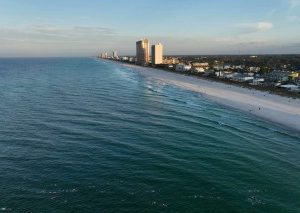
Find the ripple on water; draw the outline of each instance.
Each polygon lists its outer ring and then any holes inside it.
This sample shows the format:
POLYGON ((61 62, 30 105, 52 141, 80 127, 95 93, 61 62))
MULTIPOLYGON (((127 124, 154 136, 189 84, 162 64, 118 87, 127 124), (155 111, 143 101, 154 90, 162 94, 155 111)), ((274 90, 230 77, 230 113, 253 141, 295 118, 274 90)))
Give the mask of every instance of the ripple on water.
POLYGON ((90 211, 101 210, 111 212, 140 212, 145 210, 161 212, 165 211, 174 212, 209 212, 213 209, 220 212, 299 212, 300 208, 298 200, 300 196, 299 178, 300 152, 299 135, 236 110, 226 108, 208 100, 199 94, 183 90, 162 82, 152 81, 144 78, 130 69, 119 65, 92 59, 13 59, 6 61, 0 58, 0 68, 5 61, 7 69, 0 71, 0 89, 1 93, 0 112, 0 198, 0 211, 25 212, 40 212, 45 209, 49 212, 62 211, 90 211))

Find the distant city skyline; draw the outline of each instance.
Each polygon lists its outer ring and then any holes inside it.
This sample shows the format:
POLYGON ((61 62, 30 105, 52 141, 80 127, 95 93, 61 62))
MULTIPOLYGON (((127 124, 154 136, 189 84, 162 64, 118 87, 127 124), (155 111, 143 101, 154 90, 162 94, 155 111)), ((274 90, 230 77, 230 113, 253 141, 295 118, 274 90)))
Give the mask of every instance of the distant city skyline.
POLYGON ((50 1, 30 0, 0 0, 0 57, 71 56, 92 56, 104 51, 111 52, 118 49, 118 55, 135 55, 136 48, 135 42, 143 38, 149 38, 152 45, 161 42, 165 45, 164 55, 175 55, 186 54, 193 55, 202 54, 206 55, 217 54, 300 54, 300 4, 300 0, 270 0, 266 1, 256 0, 204 0, 200 1, 192 0, 165 0, 139 1, 129 0, 125 1, 117 0, 113 1, 55 0, 50 1))

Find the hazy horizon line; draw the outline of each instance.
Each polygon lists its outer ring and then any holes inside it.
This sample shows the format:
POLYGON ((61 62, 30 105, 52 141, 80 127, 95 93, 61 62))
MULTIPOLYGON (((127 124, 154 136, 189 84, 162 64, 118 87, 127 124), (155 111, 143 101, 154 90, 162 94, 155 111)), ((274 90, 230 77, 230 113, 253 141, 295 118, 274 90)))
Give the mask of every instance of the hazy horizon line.
MULTIPOLYGON (((163 56, 166 57, 171 57, 190 56, 274 56, 272 55, 277 56, 281 55, 284 56, 300 56, 300 53, 272 53, 260 54, 262 53, 257 54, 253 54, 249 53, 251 54, 168 54, 163 56)), ((91 55, 87 56, 81 55, 83 56, 0 56, 1 59, 12 58, 92 58, 99 57, 99 55, 91 55)), ((134 57, 137 55, 127 54, 122 54, 124 55, 119 55, 119 57, 134 57)))

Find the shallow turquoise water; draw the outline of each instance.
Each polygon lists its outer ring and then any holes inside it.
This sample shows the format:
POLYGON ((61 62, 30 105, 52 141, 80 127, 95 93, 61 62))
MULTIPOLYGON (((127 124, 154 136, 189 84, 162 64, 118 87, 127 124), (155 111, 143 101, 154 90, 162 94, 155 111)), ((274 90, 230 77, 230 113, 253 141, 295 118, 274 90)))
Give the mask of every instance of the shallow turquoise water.
POLYGON ((206 99, 199 94, 183 90, 174 86, 148 80, 128 68, 90 58, 73 58, 49 59, 0 59, 0 211, 7 212, 300 212, 300 135, 238 111, 221 106, 206 99))

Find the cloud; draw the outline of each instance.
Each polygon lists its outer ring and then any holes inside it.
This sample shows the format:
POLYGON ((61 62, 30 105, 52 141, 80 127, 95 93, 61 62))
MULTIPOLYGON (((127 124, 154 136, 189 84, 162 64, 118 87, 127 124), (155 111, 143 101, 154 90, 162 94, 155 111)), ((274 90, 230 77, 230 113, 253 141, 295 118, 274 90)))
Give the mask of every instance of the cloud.
POLYGON ((97 27, 83 26, 63 27, 57 27, 49 25, 50 26, 40 25, 34 25, 24 29, 32 33, 40 33, 38 34, 47 36, 52 35, 53 37, 68 38, 70 39, 75 38, 87 38, 99 36, 108 36, 115 35, 116 33, 114 29, 103 27, 97 27))
POLYGON ((70 43, 68 42, 86 41, 97 40, 105 38, 114 36, 117 34, 115 30, 110 28, 102 27, 79 26, 65 27, 59 27, 48 25, 30 25, 28 26, 20 27, 0 28, 0 40, 15 40, 35 42, 65 42, 70 43))
POLYGON ((222 43, 226 43, 231 45, 246 44, 257 44, 259 45, 269 43, 270 41, 269 39, 259 38, 253 38, 246 36, 238 36, 234 37, 218 37, 214 39, 215 42, 222 43))
POLYGON ((272 9, 266 13, 266 15, 267 17, 276 15, 277 12, 278 14, 278 10, 276 9, 272 9))
POLYGON ((142 37, 148 37, 152 43, 161 42, 165 45, 165 54, 236 54, 240 53, 244 54, 253 53, 299 53, 299 48, 294 48, 299 41, 297 37, 287 40, 291 43, 296 43, 291 45, 284 43, 279 46, 280 40, 273 37, 268 34, 258 33, 272 29, 273 24, 269 22, 259 22, 257 23, 246 23, 233 26, 233 30, 239 29, 239 33, 233 35, 229 34, 214 38, 210 36, 198 36, 194 37, 178 36, 159 36, 149 35, 148 33, 136 35, 122 35, 114 29, 108 28, 101 26, 64 26, 42 25, 30 25, 21 27, 0 28, 0 57, 17 56, 89 56, 98 54, 101 52, 110 52, 116 48, 121 55, 131 55, 135 54, 135 41, 142 37))
POLYGON ((236 25, 240 32, 243 33, 248 33, 263 32, 271 30, 274 26, 273 23, 265 21, 260 21, 262 22, 252 23, 243 23, 236 25))
POLYGON ((300 0, 289 0, 288 2, 291 9, 295 8, 300 6, 300 0))
POLYGON ((273 24, 270 22, 261 22, 257 23, 256 29, 259 31, 267 31, 273 28, 273 24))
POLYGON ((291 15, 287 17, 288 21, 292 22, 296 21, 300 21, 300 16, 295 15, 291 15))
POLYGON ((287 11, 287 21, 292 22, 296 22, 300 21, 299 11, 300 5, 300 0, 288 0, 289 8, 287 11))
POLYGON ((115 45, 117 41, 123 39, 124 43, 127 38, 126 37, 122 38, 115 29, 99 26, 64 26, 42 25, 29 25, 21 27, 0 27, 0 56, 28 55, 33 56, 51 55, 52 56, 65 56, 86 55, 95 54, 101 48, 109 50, 110 47, 115 45))

